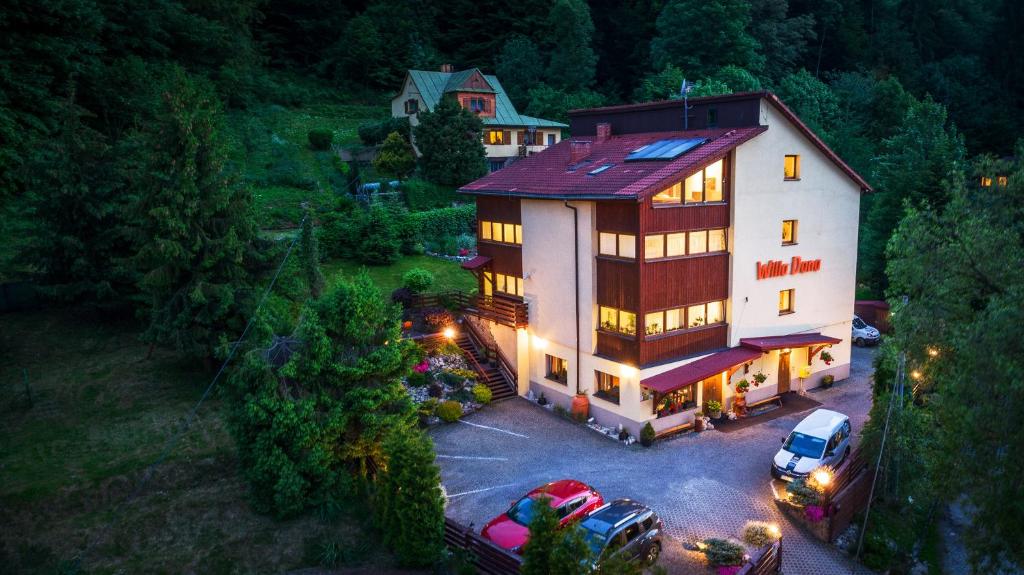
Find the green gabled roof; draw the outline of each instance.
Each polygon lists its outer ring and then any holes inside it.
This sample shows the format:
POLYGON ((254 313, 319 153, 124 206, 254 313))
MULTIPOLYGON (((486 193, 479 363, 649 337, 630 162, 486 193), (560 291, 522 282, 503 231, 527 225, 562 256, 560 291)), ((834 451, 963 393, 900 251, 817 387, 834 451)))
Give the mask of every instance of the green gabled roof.
MULTIPOLYGON (((484 90, 460 88, 473 74, 479 71, 477 68, 471 68, 466 70, 450 73, 447 81, 445 85, 445 92, 456 91, 478 91, 493 92, 493 90, 484 90)), ((483 76, 482 71, 480 76, 483 76)))
MULTIPOLYGON (((516 127, 520 126, 531 127, 568 128, 568 124, 522 115, 518 113, 496 76, 484 75, 485 80, 493 87, 496 98, 496 113, 494 118, 482 118, 484 125, 516 127)), ((408 71, 410 77, 417 87, 428 110, 432 110, 446 92, 453 91, 471 75, 476 71, 476 68, 453 73, 415 70, 408 71)))

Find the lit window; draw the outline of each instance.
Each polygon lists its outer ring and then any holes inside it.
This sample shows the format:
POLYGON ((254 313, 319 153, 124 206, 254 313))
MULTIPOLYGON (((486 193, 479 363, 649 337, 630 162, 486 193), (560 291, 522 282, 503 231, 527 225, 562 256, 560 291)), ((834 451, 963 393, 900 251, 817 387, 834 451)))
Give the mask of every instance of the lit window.
POLYGON ((595 396, 614 403, 619 403, 619 394, 620 386, 618 377, 599 371, 595 371, 596 379, 596 387, 595 396))
POLYGON ((645 259, 649 260, 654 259, 662 258, 665 256, 664 235, 659 234, 657 235, 649 235, 645 236, 645 259))
POLYGON ((516 277, 516 295, 523 297, 524 295, 524 279, 516 277))
POLYGON ((705 231, 689 232, 689 254, 698 254, 707 252, 707 232, 705 231))
POLYGON ((800 178, 800 155, 785 155, 784 162, 784 178, 788 180, 795 180, 800 178))
POLYGON ((492 222, 492 240, 498 242, 503 242, 503 227, 501 223, 497 222, 492 222))
POLYGON ((685 179, 685 193, 686 203, 698 203, 703 201, 703 170, 685 179))
POLYGON ((617 255, 617 235, 612 233, 602 232, 599 235, 599 253, 602 255, 609 255, 613 256, 617 255))
POLYGON ((687 309, 688 327, 697 327, 706 325, 706 312, 704 303, 699 305, 689 306, 687 309))
POLYGON ((645 335, 656 335, 665 332, 664 317, 664 312, 656 312, 645 314, 645 335))
POLYGON ((484 281, 483 282, 484 294, 487 298, 493 296, 493 273, 485 271, 483 274, 484 281))
POLYGON ((486 143, 493 145, 502 145, 511 143, 511 131, 505 130, 488 130, 486 136, 486 143))
POLYGON ((797 220, 783 220, 782 225, 782 245, 789 245, 796 244, 797 224, 797 220))
POLYGON ((506 275, 498 273, 496 276, 496 283, 495 290, 501 292, 506 292, 506 275))
POLYGON ((724 229, 708 230, 708 252, 722 252, 726 251, 726 230, 724 229))
POLYGON ((666 254, 668 257, 681 256, 686 254, 686 234, 681 232, 679 233, 675 233, 667 234, 666 248, 666 254))
POLYGON ((682 182, 678 182, 655 195, 652 199, 653 203, 658 204, 677 204, 681 202, 682 192, 682 182))
POLYGON ((618 331, 618 309, 601 306, 600 309, 600 325, 602 329, 613 331, 618 331))
POLYGON ((992 178, 988 177, 981 177, 981 181, 980 183, 982 187, 990 187, 992 184, 992 178))
POLYGON ((1006 176, 998 176, 997 178, 997 182, 1000 187, 1004 187, 1007 186, 1008 182, 1008 177, 1006 176))
POLYGON ((682 308, 678 308, 665 311, 665 330, 668 331, 678 330, 682 327, 683 321, 682 323, 683 312, 682 308))
POLYGON ((629 335, 636 335, 636 317, 635 313, 619 310, 619 332, 629 335))
POLYGON ((783 290, 779 292, 779 311, 780 315, 794 312, 794 289, 789 289, 787 290, 783 290))
POLYGON ((636 257, 636 239, 635 235, 621 234, 619 236, 619 246, 618 253, 619 257, 630 258, 632 259, 636 257))
POLYGON ((704 171, 704 202, 718 202, 722 200, 723 162, 720 160, 707 167, 704 171))
POLYGON ((503 224, 504 230, 503 234, 505 239, 504 241, 508 243, 515 243, 515 225, 510 223, 503 224))
POLYGON ((516 223, 515 228, 515 243, 522 245, 522 226, 516 223))
POLYGON ((567 374, 568 372, 566 360, 555 356, 545 355, 546 363, 546 372, 545 377, 550 380, 563 384, 567 384, 567 374))
POLYGON ((481 239, 485 240, 489 240, 492 238, 491 229, 491 222, 487 221, 481 221, 480 224, 480 229, 481 239))
POLYGON ((715 301, 707 304, 707 321, 708 325, 724 322, 724 302, 720 301, 715 301))

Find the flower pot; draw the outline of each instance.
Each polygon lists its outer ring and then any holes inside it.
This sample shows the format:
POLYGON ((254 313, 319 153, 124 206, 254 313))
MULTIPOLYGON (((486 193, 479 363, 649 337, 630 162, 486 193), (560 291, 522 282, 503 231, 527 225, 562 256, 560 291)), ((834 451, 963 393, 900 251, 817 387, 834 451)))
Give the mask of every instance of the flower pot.
POLYGON ((589 415, 589 400, 586 394, 578 394, 574 396, 571 405, 571 411, 574 418, 580 421, 585 421, 589 415))
POLYGON ((722 414, 721 410, 716 410, 718 411, 713 411, 709 412, 709 416, 713 419, 717 420, 721 418, 722 414))
POLYGON ((697 417, 694 422, 694 429, 696 432, 700 432, 704 431, 704 421, 703 417, 697 417))

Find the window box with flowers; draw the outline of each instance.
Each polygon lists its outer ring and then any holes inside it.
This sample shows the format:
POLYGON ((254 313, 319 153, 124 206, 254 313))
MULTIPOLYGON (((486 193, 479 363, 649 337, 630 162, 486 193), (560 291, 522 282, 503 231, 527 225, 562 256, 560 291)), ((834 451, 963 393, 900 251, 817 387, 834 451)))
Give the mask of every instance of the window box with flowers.
POLYGON ((756 372, 752 377, 754 387, 758 387, 767 380, 767 376, 762 372, 756 372))
POLYGON ((830 365, 834 361, 834 357, 827 351, 822 351, 820 355, 821 360, 824 362, 826 366, 830 365))

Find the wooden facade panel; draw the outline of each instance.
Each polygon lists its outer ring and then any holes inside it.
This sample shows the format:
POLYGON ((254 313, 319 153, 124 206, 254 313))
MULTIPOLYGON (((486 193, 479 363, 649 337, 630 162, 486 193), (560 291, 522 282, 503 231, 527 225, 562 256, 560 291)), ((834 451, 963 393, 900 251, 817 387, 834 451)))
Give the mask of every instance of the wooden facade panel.
POLYGON ((496 221, 506 223, 522 223, 520 199, 491 196, 476 196, 477 208, 477 221, 496 221))
POLYGON ((640 309, 641 304, 640 289, 639 265, 636 261, 630 262, 597 258, 596 263, 596 273, 597 277, 596 290, 597 304, 607 306, 637 313, 640 309))
POLYGON ((639 204, 635 202, 617 201, 619 202, 596 202, 596 223, 597 231, 625 233, 630 233, 636 235, 639 229, 639 204))
POLYGON ((484 241, 478 241, 478 255, 491 257, 490 269, 496 273, 500 273, 517 277, 523 277, 522 253, 521 247, 516 245, 502 244, 484 241))
POLYGON ((606 333, 597 332, 597 354, 606 357, 611 360, 635 366, 639 365, 640 361, 638 340, 606 333))
POLYGON ((726 347, 728 326, 722 325, 704 329, 663 336, 653 340, 645 341, 640 345, 639 364, 643 366, 672 360, 682 357, 726 347))
MULTIPOLYGON (((683 103, 682 99, 623 110, 611 110, 579 113, 570 115, 570 131, 574 137, 594 136, 597 132, 597 123, 611 123, 612 135, 684 130, 683 103)), ((717 98, 715 102, 702 102, 696 99, 690 101, 688 129, 693 130, 712 128, 727 128, 747 126, 756 126, 760 124, 760 95, 730 99, 717 98), (709 125, 709 120, 717 120, 714 125, 709 125), (714 108, 715 114, 708 114, 714 108)))
POLYGON ((641 311, 644 312, 683 306, 703 302, 727 299, 729 290, 729 253, 655 262, 644 262, 641 267, 641 311))
POLYGON ((644 202, 644 209, 642 213, 644 234, 653 233, 719 228, 728 228, 730 223, 730 208, 728 204, 718 204, 703 206, 663 207, 656 208, 652 207, 650 197, 644 202))

